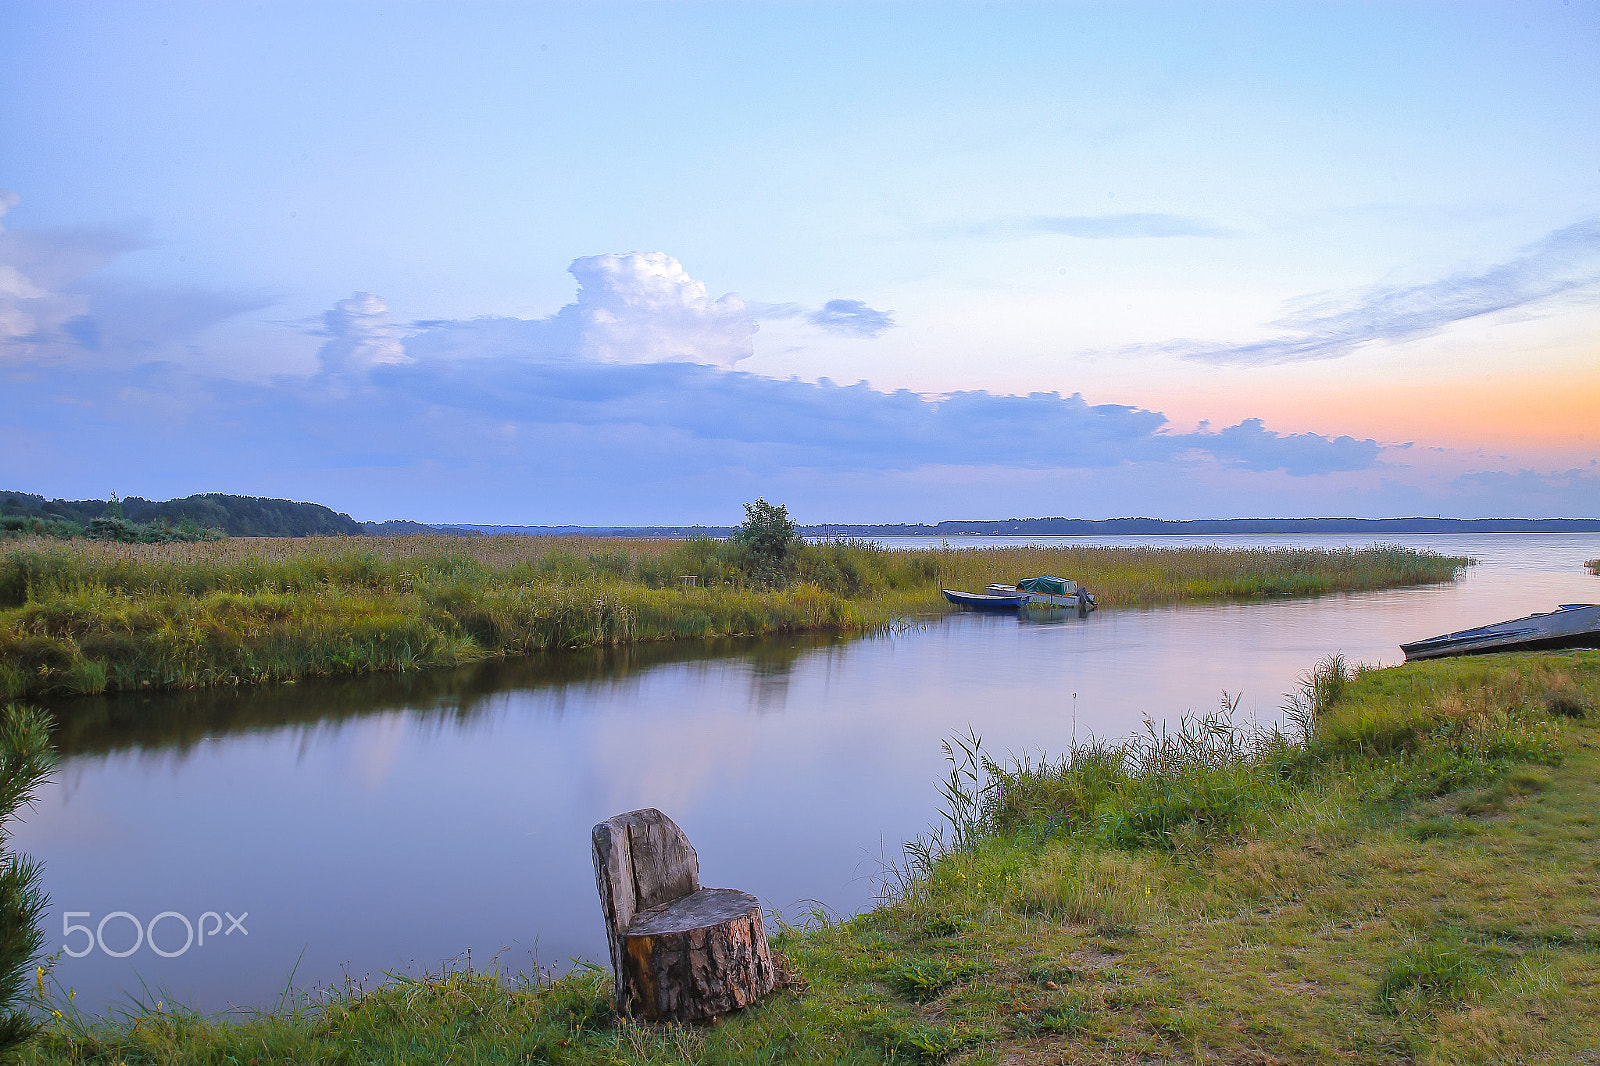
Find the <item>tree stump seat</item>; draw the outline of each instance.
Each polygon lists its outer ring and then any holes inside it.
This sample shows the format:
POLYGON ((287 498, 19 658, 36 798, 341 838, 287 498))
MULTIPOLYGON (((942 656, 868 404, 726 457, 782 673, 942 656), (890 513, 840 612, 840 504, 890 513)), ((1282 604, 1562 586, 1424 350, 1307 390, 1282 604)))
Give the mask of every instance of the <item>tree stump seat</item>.
POLYGON ((680 829, 659 810, 645 809, 614 817, 593 827, 593 855, 615 978, 617 1008, 626 1014, 655 1021, 700 1022, 752 1004, 774 988, 775 976, 757 898, 735 889, 707 889, 699 887, 697 855, 680 829))
POLYGON ((701 927, 721 924, 747 915, 753 907, 759 909, 759 902, 755 896, 735 889, 703 888, 691 894, 638 913, 625 932, 626 939, 682 934, 701 927))

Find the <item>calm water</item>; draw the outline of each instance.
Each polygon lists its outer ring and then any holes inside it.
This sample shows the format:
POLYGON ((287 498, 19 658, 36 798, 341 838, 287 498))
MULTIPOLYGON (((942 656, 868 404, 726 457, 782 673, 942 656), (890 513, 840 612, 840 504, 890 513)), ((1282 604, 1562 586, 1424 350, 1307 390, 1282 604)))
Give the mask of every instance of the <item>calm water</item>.
MULTIPOLYGON (((1600 554, 1597 535, 1483 535, 1384 538, 1481 560, 1456 585, 1260 604, 1116 611, 1040 624, 1006 616, 950 615, 905 632, 854 639, 814 637, 577 653, 466 670, 207 694, 79 700, 62 705, 64 769, 16 833, 17 846, 46 862, 49 946, 83 950, 85 933, 62 937, 64 912, 102 937, 83 958, 62 957, 56 975, 98 1012, 140 995, 212 1008, 272 1002, 291 980, 299 987, 431 970, 471 949, 475 964, 497 954, 513 970, 606 957, 588 850, 589 826, 611 814, 650 804, 669 812, 699 848, 704 882, 747 889, 786 914, 819 905, 844 914, 871 904, 882 860, 936 821, 941 739, 974 725, 992 751, 1060 749, 1077 733, 1116 736, 1242 691, 1244 713, 1271 720, 1299 673, 1332 651, 1363 662, 1399 662, 1399 642, 1574 602, 1600 601, 1600 583, 1579 565, 1600 554), (153 938, 135 946, 136 929, 164 911, 153 938), (184 951, 185 917, 208 935, 184 951)), ((1359 537, 1118 538, 1115 543, 1360 546, 1359 537)), ((1073 543, 1073 538, 1005 538, 1008 543, 1073 543)), ((1002 538, 966 538, 953 545, 995 546, 1002 538)))

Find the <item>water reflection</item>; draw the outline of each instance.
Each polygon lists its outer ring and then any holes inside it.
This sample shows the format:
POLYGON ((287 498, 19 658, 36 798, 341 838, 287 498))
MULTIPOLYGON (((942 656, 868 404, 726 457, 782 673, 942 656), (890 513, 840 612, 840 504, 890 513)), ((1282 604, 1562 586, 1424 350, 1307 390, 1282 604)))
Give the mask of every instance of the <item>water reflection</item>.
POLYGON ((941 739, 973 725, 995 752, 1061 748, 1076 735, 1112 736, 1216 702, 1222 690, 1243 691, 1242 713, 1269 719, 1299 672, 1333 650, 1362 661, 1396 662, 1401 641, 1600 596, 1600 583, 1571 561, 1600 556, 1600 536, 1432 545, 1490 559, 1453 586, 1253 604, 1100 612, 1087 619, 954 615, 903 631, 847 640, 828 635, 591 650, 463 669, 254 689, 71 701, 58 705, 64 774, 17 833, 17 845, 45 861, 53 950, 66 912, 154 914, 249 911, 248 931, 167 960, 145 949, 119 960, 98 951, 61 961, 60 976, 96 1011, 144 983, 164 997, 211 1008, 272 1001, 296 966, 299 985, 432 966, 471 947, 477 959, 502 950, 511 968, 605 954, 588 855, 587 829, 603 817, 644 804, 666 808, 697 843, 707 884, 743 887, 778 909, 815 899, 842 913, 870 904, 880 859, 934 822, 941 739))
POLYGON ((183 754, 201 743, 234 734, 310 726, 332 726, 345 721, 402 712, 441 728, 463 727, 494 709, 508 691, 550 691, 550 713, 561 715, 569 688, 582 693, 601 686, 621 693, 636 687, 651 670, 671 664, 745 661, 750 674, 750 708, 759 713, 782 710, 790 677, 806 651, 834 646, 849 638, 831 634, 800 634, 775 641, 752 639, 679 642, 585 649, 492 662, 456 669, 373 675, 341 679, 311 679, 294 684, 88 697, 59 702, 49 707, 56 720, 55 744, 65 758, 127 750, 183 754))

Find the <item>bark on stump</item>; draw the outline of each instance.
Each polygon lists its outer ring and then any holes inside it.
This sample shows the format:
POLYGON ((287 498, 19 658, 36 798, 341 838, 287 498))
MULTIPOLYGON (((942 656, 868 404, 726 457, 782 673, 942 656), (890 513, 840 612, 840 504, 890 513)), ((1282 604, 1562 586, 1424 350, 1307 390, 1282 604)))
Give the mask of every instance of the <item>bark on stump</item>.
POLYGON ((689 896, 639 914, 624 936, 624 979, 634 1015, 653 1021, 702 1022, 754 1003, 773 989, 775 982, 759 902, 753 895, 732 889, 702 889, 689 896))
POLYGON ((775 988, 775 976, 757 899, 733 889, 701 889, 698 882, 698 856, 679 827, 657 809, 643 809, 614 817, 593 827, 593 857, 616 983, 618 1011, 655 1021, 702 1022, 754 1002, 775 988))

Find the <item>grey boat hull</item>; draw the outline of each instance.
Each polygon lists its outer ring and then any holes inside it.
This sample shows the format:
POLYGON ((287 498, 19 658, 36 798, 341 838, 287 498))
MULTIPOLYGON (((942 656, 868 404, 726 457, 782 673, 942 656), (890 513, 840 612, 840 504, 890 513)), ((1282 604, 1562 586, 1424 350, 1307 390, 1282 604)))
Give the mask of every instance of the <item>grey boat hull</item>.
POLYGON ((1445 657, 1503 652, 1584 648, 1600 648, 1600 605, 1564 605, 1558 610, 1448 634, 1400 645, 1408 662, 1445 657))

